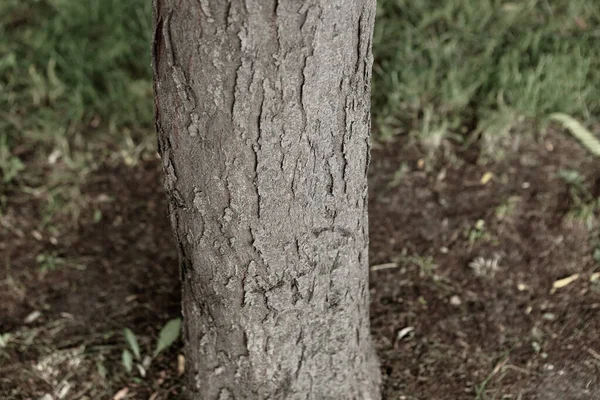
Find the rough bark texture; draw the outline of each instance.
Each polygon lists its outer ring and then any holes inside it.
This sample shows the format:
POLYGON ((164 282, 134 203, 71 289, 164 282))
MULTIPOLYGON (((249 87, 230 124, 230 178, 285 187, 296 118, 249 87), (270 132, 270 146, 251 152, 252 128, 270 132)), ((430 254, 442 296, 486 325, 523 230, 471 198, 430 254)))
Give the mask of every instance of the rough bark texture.
POLYGON ((188 394, 195 399, 379 399, 379 372, 369 333, 367 182, 370 123, 371 40, 375 13, 375 0, 154 0, 155 30, 153 49, 156 103, 156 122, 172 224, 180 250, 187 359, 188 394))

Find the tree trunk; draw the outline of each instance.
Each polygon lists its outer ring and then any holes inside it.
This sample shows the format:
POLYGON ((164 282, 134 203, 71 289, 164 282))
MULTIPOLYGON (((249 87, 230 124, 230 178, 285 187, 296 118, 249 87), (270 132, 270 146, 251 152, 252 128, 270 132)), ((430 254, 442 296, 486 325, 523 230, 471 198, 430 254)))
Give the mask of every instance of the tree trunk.
POLYGON ((379 370, 369 332, 367 170, 369 161, 371 48, 375 11, 375 0, 155 0, 153 59, 159 151, 162 157, 172 225, 180 251, 185 328, 187 391, 192 399, 379 399, 379 370))

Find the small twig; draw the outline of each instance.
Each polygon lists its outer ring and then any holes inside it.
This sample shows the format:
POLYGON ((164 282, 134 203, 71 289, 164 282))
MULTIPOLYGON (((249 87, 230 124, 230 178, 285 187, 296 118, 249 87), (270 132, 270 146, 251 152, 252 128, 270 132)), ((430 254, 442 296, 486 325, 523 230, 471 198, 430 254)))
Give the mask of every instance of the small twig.
POLYGON ((375 265, 370 267, 370 271, 374 271, 372 272, 383 270, 399 268, 397 263, 385 263, 383 264, 375 265))
POLYGON ((600 354, 592 349, 591 348, 587 348, 587 352, 595 358, 595 359, 600 361, 600 354))

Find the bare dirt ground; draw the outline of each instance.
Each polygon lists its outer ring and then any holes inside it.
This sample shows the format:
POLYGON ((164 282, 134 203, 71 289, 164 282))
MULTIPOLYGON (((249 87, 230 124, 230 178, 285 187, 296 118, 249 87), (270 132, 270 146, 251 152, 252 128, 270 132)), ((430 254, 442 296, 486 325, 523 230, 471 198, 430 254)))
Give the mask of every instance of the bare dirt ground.
POLYGON ((584 218, 574 217, 575 204, 571 190, 559 176, 561 170, 577 170, 588 184, 593 198, 600 196, 600 167, 573 142, 555 133, 541 142, 525 144, 517 155, 487 168, 462 160, 451 162, 438 161, 427 173, 418 168, 422 155, 417 149, 394 147, 376 153, 371 184, 371 261, 374 265, 396 261, 399 267, 372 272, 372 324, 385 378, 385 392, 388 398, 427 399, 600 399, 600 287, 593 273, 600 268, 593 255, 598 239, 598 228, 587 229, 584 218), (393 174, 402 160, 411 168, 397 187, 388 187, 393 174), (553 283, 565 277, 579 277, 574 282, 553 291, 553 283), (484 177, 494 176, 486 185, 484 177))
MULTIPOLYGON (((488 166, 476 164, 477 154, 451 151, 459 156, 428 158, 425 151, 405 140, 374 148, 370 182, 372 332, 380 355, 385 399, 600 399, 600 272, 598 211, 592 204, 600 195, 600 166, 569 138, 551 132, 543 139, 524 143, 515 154, 488 166)), ((158 160, 148 160, 135 167, 107 165, 94 172, 81 192, 88 201, 71 229, 39 229, 40 207, 34 197, 9 192, 5 213, 0 216, 0 336, 0 399, 111 399, 120 394, 129 399, 179 399, 183 386, 176 367, 180 343, 157 357, 143 378, 137 371, 126 373, 121 365, 121 352, 126 346, 121 330, 126 327, 135 331, 144 353, 151 350, 161 325, 179 313, 179 290, 176 254, 167 217, 158 160)))

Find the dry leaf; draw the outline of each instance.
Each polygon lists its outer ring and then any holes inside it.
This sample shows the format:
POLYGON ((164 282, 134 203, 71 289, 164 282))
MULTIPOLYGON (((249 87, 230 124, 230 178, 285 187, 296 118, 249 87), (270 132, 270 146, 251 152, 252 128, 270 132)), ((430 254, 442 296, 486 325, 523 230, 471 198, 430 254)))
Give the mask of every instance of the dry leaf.
POLYGON ((451 305, 455 306, 459 306, 463 303, 462 302, 459 296, 455 295, 453 295, 450 299, 449 301, 451 305))
POLYGON ((130 388, 126 387, 120 390, 114 395, 112 400, 120 400, 124 399, 127 395, 129 391, 129 389, 130 388))
POLYGON ((486 185, 488 183, 492 180, 494 176, 493 173, 489 172, 484 173, 480 181, 482 185, 486 185))
POLYGON ((517 289, 520 291, 524 291, 529 289, 529 286, 523 283, 519 283, 517 286, 517 289))
POLYGON ((600 272, 596 272, 591 275, 589 280, 593 283, 596 282, 600 281, 600 272))
POLYGON ((51 165, 55 165, 58 160, 61 157, 62 153, 60 150, 56 149, 48 156, 48 163, 51 165))
POLYGON ((574 274, 570 276, 562 279, 560 279, 554 282, 553 285, 551 293, 553 293, 558 289, 562 288, 570 284, 579 278, 579 274, 574 274))
POLYGON ((185 370, 185 357, 181 354, 179 354, 177 360, 177 370, 178 376, 180 376, 184 374, 185 370))
POLYGON ((406 327, 400 330, 397 335, 397 340, 401 340, 409 334, 415 330, 415 328, 411 326, 407 327, 406 327))
POLYGON ((26 324, 30 324, 37 320, 42 314, 40 313, 42 312, 35 310, 37 311, 34 311, 25 317, 24 322, 26 324))

